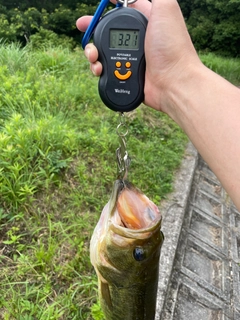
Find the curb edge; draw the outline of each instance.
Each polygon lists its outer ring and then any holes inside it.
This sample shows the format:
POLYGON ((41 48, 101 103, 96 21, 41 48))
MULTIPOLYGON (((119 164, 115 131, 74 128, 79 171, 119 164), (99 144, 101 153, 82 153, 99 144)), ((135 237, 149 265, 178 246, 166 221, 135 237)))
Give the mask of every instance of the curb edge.
POLYGON ((158 288, 156 310, 155 320, 160 320, 162 311, 164 306, 171 277, 174 263, 175 256, 181 231, 185 213, 191 189, 193 178, 198 162, 198 153, 190 141, 186 148, 184 158, 175 178, 173 193, 159 206, 163 216, 162 227, 161 229, 165 237, 163 245, 161 250, 159 271, 158 288))

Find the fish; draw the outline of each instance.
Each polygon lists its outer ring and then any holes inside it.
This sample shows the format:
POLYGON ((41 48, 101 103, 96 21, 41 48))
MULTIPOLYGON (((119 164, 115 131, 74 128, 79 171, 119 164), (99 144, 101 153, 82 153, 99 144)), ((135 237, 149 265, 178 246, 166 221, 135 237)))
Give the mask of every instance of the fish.
POLYGON ((154 320, 155 316, 158 281, 160 251, 164 238, 161 228, 162 217, 158 208, 153 202, 130 182, 119 179, 114 182, 112 193, 110 199, 104 208, 92 235, 90 243, 90 259, 98 278, 98 292, 101 308, 106 320, 154 320))

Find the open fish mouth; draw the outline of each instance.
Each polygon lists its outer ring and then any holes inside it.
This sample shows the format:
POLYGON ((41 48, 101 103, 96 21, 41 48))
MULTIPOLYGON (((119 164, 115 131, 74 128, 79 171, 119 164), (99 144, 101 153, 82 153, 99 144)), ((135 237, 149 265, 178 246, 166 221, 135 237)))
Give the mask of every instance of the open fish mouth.
POLYGON ((117 233, 121 233, 125 231, 122 229, 127 229, 128 234, 133 234, 135 238, 137 234, 146 233, 158 228, 161 223, 161 215, 157 206, 145 195, 141 191, 136 188, 130 183, 126 181, 117 180, 115 183, 115 187, 117 191, 116 194, 113 192, 110 202, 112 204, 112 208, 109 209, 110 220, 112 224, 112 229, 117 233))

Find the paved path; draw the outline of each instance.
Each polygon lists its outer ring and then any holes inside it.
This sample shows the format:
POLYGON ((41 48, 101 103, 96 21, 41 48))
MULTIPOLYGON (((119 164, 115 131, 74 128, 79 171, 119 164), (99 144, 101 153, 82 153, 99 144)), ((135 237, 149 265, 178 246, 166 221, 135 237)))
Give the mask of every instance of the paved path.
POLYGON ((219 182, 203 160, 198 156, 194 148, 189 144, 183 165, 175 187, 175 192, 170 200, 163 209, 163 230, 165 234, 165 241, 162 251, 160 264, 159 287, 156 320, 240 320, 240 214, 232 203, 219 182))

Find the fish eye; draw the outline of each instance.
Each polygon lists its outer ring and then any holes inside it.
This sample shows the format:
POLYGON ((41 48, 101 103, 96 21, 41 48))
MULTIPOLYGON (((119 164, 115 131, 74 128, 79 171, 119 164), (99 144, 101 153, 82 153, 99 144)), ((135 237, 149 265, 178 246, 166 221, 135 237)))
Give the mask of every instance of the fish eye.
POLYGON ((145 252, 143 248, 141 247, 136 247, 133 251, 133 256, 136 261, 142 261, 146 258, 145 256, 145 252))

